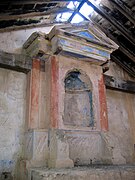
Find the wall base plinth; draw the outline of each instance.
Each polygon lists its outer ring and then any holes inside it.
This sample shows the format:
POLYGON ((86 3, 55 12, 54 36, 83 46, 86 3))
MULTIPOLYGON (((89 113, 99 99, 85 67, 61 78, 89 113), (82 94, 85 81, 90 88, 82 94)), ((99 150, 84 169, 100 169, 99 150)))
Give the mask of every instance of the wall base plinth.
POLYGON ((31 172, 31 178, 34 180, 45 180, 49 179, 54 180, 70 180, 68 179, 74 180, 78 179, 85 180, 108 180, 106 179, 113 180, 134 180, 135 178, 135 166, 92 166, 90 167, 77 167, 70 169, 32 169, 31 172))

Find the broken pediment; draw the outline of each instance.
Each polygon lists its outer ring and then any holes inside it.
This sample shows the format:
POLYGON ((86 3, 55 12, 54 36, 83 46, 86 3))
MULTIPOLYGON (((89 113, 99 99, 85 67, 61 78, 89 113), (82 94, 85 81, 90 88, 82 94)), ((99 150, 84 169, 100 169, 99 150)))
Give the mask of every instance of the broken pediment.
POLYGON ((72 24, 58 25, 54 26, 50 32, 48 34, 38 33, 36 35, 33 33, 29 39, 28 39, 24 45, 24 48, 27 49, 27 52, 32 53, 32 57, 35 53, 41 53, 41 52, 48 55, 51 54, 59 54, 67 56, 73 56, 79 60, 86 60, 92 62, 92 63, 100 65, 104 63, 108 60, 110 59, 110 54, 119 47, 110 39, 95 25, 91 22, 91 23, 86 22, 82 24, 72 24))
POLYGON ((46 41, 45 35, 47 34, 40 32, 35 32, 31 34, 31 35, 26 41, 23 45, 23 49, 29 56, 34 57, 41 55, 42 56, 43 54, 48 55, 51 53, 51 45, 49 41, 47 39, 46 41))

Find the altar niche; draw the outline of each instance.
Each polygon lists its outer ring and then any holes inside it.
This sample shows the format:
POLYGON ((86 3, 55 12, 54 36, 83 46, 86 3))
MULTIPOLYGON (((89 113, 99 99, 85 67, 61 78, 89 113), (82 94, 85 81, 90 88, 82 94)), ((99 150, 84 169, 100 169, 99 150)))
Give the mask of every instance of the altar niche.
POLYGON ((92 84, 88 76, 84 73, 78 70, 74 70, 74 71, 69 72, 66 77, 64 82, 65 84, 65 90, 64 109, 64 117, 63 122, 64 120, 64 125, 74 126, 79 127, 93 127, 94 125, 93 111, 92 102, 92 84))

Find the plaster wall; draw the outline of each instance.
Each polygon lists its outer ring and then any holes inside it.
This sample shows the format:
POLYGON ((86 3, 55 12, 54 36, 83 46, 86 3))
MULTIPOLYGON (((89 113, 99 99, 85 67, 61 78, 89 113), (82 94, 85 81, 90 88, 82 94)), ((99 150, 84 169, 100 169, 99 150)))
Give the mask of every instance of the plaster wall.
POLYGON ((25 122, 26 92, 26 74, 9 70, 3 69, 0 68, 0 176, 2 172, 12 172, 13 176, 16 172, 19 161, 23 156, 23 142, 24 140, 25 122))
MULTIPOLYGON (((134 109, 135 105, 135 94, 132 94, 119 91, 111 90, 107 89, 106 91, 107 95, 107 104, 108 112, 109 130, 107 133, 103 134, 103 138, 105 138, 105 142, 106 142, 112 157, 112 162, 115 164, 121 164, 132 163, 135 161, 134 157, 135 153, 135 145, 134 147, 135 141, 135 131, 134 133, 135 125, 135 113, 134 109)), ((135 81, 135 79, 131 77, 120 67, 115 63, 111 61, 109 71, 105 74, 126 80, 130 80, 135 81)))
POLYGON ((133 108, 134 110, 135 102, 135 96, 132 94, 125 93, 123 92, 119 92, 111 90, 107 90, 107 101, 108 113, 109 129, 108 133, 103 136, 104 137, 108 147, 112 156, 112 162, 115 164, 124 164, 133 163, 134 161, 134 150, 135 152, 134 145, 134 133, 133 129, 135 126, 135 114, 133 108))
MULTIPOLYGON (((59 127, 66 129, 70 148, 70 157, 75 161, 73 162, 80 164, 103 163, 109 163, 120 164, 133 163, 134 161, 135 127, 135 113, 134 109, 135 105, 135 95, 111 90, 107 90, 107 101, 109 124, 109 132, 100 132, 99 115, 100 105, 93 103, 97 131, 84 131, 81 128, 77 133, 76 129, 72 129, 72 131, 68 131, 69 129, 64 127, 62 123, 62 114, 64 111, 64 79, 69 70, 76 68, 78 69, 82 69, 89 75, 92 82, 95 87, 96 91, 94 91, 93 96, 95 100, 99 98, 99 96, 97 88, 98 84, 95 78, 100 79, 99 75, 101 71, 101 68, 86 62, 74 60, 71 62, 68 57, 63 58, 59 57, 60 67, 59 76, 63 81, 59 83, 63 86, 59 86, 59 93, 62 97, 62 101, 60 101, 59 127)), ((0 69, 0 125, 1 131, 0 144, 0 171, 13 171, 17 165, 17 160, 22 158, 22 154, 23 146, 25 114, 26 83, 26 75, 21 73, 0 69)), ((21 53, 23 44, 32 33, 36 31, 41 31, 44 33, 48 33, 52 27, 40 27, 42 28, 37 28, 0 33, 1 38, 0 41, 0 49, 7 52, 14 53, 21 53)), ((50 85, 50 73, 49 69, 46 69, 46 77, 42 74, 43 80, 46 78, 44 86, 48 87, 45 93, 46 107, 45 105, 46 112, 41 118, 41 128, 48 128, 50 123, 50 85), (45 124, 42 117, 46 117, 45 124)), ((111 75, 117 78, 121 78, 127 80, 135 80, 126 73, 126 72, 113 62, 110 63, 110 70, 105 74, 111 75)), ((49 61, 46 68, 50 66, 49 61)))
POLYGON ((53 26, 49 26, 51 27, 41 27, 37 28, 37 27, 29 29, 26 29, 16 30, 8 32, 4 32, 0 33, 0 50, 11 53, 21 53, 22 51, 22 47, 23 45, 33 32, 39 32, 39 31, 43 33, 47 33, 51 30, 53 26))

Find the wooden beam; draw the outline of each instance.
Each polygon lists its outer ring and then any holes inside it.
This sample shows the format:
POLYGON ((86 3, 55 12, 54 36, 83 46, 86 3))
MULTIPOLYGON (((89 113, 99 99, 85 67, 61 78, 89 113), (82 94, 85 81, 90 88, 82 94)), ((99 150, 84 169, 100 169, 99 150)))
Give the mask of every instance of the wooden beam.
POLYGON ((87 0, 82 0, 78 7, 77 8, 72 14, 68 20, 68 22, 71 22, 73 18, 76 14, 77 13, 78 13, 83 5, 87 0))
MULTIPOLYGON (((0 3, 2 5, 10 4, 15 5, 31 4, 44 4, 53 3, 57 3, 70 2, 71 0, 28 0, 30 1, 26 0, 18 0, 20 1, 16 0, 14 1, 8 0, 10 1, 4 1, 2 0, 0 3)), ((79 2, 83 1, 81 0, 72 0, 74 2, 78 1, 79 2)))
POLYGON ((23 14, 17 15, 1 15, 0 17, 0 21, 9 20, 13 20, 27 18, 41 16, 49 15, 54 14, 66 12, 72 12, 74 11, 66 7, 63 8, 62 6, 62 8, 58 7, 54 8, 53 8, 45 12, 35 12, 23 14))
POLYGON ((13 31, 25 29, 27 28, 28 29, 40 27, 49 27, 50 26, 51 27, 58 24, 63 24, 60 22, 54 22, 56 23, 51 22, 51 20, 47 21, 42 23, 32 24, 17 26, 13 26, 0 29, 0 33, 8 32, 13 31))
POLYGON ((61 24, 63 23, 59 22, 54 22, 54 23, 50 21, 52 20, 47 20, 47 21, 40 23, 35 24, 31 24, 19 26, 12 26, 0 29, 0 33, 3 33, 13 31, 25 29, 27 28, 28 29, 40 27, 50 27, 48 26, 53 27, 54 25, 61 24))
POLYGON ((128 12, 130 11, 127 11, 126 7, 125 9, 123 3, 119 0, 109 0, 120 12, 128 18, 130 22, 132 22, 135 26, 135 20, 132 15, 133 14, 128 12))
POLYGON ((127 56, 134 62, 135 62, 135 54, 133 54, 133 51, 132 53, 130 49, 127 48, 129 47, 123 46, 121 42, 116 39, 118 38, 114 37, 111 33, 109 33, 105 30, 102 31, 105 32, 107 36, 111 38, 119 47, 120 52, 121 51, 127 56))
POLYGON ((0 68, 4 68, 13 70, 26 73, 31 70, 32 65, 32 61, 30 57, 23 54, 16 54, 8 53, 1 51, 0 52, 0 68))
MULTIPOLYGON (((129 51, 131 50, 129 50, 123 46, 121 44, 119 50, 121 51, 129 58, 134 62, 135 62, 135 55, 131 52, 129 51)), ((119 45, 119 44, 118 43, 118 45, 119 45)))
POLYGON ((132 67, 129 62, 128 64, 126 61, 122 60, 121 60, 117 57, 111 54, 111 59, 118 64, 127 72, 133 77, 135 78, 135 67, 132 67))
POLYGON ((104 79, 106 87, 107 88, 109 89, 121 91, 129 93, 135 93, 135 82, 131 81, 127 81, 120 79, 114 78, 116 77, 105 75, 104 73, 104 79))
POLYGON ((87 19, 84 15, 79 12, 78 13, 85 21, 89 21, 89 19, 87 19))
POLYGON ((94 24, 95 22, 96 24, 105 34, 119 46, 119 50, 121 51, 127 56, 134 62, 135 62, 135 54, 132 52, 131 52, 130 48, 129 50, 127 46, 123 46, 121 42, 118 40, 117 39, 117 38, 113 36, 114 35, 109 32, 108 33, 108 29, 103 28, 101 25, 96 22, 94 20, 94 24))
POLYGON ((91 6, 94 10, 104 18, 119 31, 120 31, 121 34, 133 44, 135 45, 135 38, 130 31, 129 31, 121 24, 110 15, 104 12, 106 11, 102 10, 104 9, 100 7, 94 3, 89 1, 87 1, 87 4, 91 6))

